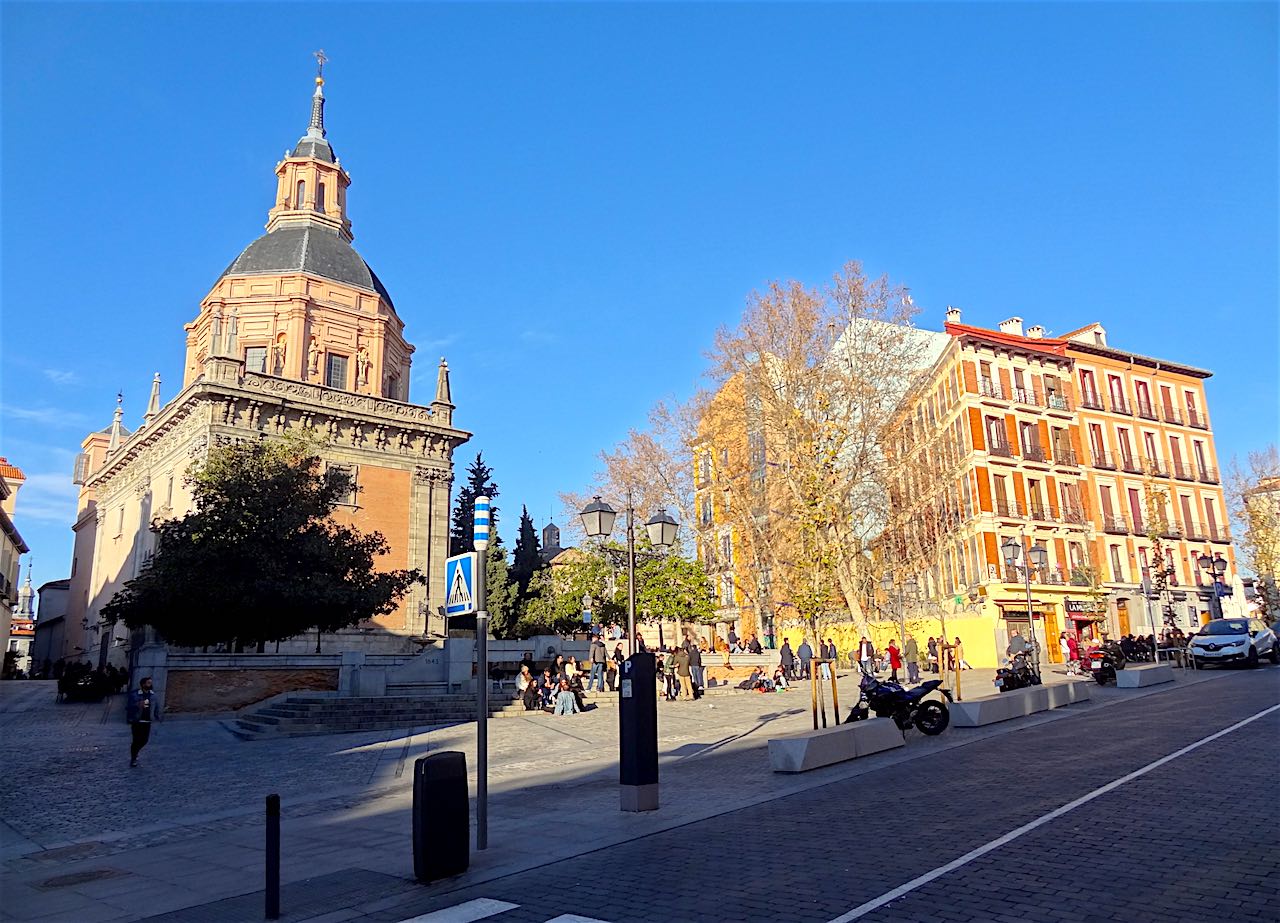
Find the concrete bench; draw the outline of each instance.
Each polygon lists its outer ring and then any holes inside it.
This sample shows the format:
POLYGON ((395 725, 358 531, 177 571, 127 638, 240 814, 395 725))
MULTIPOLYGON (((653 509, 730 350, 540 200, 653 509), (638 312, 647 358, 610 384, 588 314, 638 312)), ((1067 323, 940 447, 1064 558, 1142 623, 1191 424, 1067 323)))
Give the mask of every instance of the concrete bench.
POLYGON ((904 745, 904 735, 890 718, 878 718, 869 720, 851 722, 820 730, 806 732, 768 740, 771 768, 776 772, 802 772, 865 756, 904 745))
POLYGON ((1172 666, 1166 662, 1161 664, 1148 664, 1131 667, 1117 671, 1116 678, 1116 688, 1137 688, 1171 682, 1175 679, 1172 666))
POLYGON ((1089 682, 1071 682, 1059 684, 1034 686, 1007 692, 988 697, 951 704, 951 724, 957 727, 977 727, 1021 717, 1087 700, 1090 695, 1089 682))

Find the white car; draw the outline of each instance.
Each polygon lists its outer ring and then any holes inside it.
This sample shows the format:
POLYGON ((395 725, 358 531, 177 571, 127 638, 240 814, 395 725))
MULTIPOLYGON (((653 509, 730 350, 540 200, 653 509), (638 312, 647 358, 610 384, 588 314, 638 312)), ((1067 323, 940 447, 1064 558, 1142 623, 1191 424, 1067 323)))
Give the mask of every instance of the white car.
POLYGON ((1275 634, 1260 618, 1219 618, 1207 622, 1192 640, 1187 650, 1198 668, 1211 664, 1220 664, 1243 661, 1250 667, 1257 666, 1261 657, 1268 657, 1273 664, 1280 664, 1280 645, 1275 634))

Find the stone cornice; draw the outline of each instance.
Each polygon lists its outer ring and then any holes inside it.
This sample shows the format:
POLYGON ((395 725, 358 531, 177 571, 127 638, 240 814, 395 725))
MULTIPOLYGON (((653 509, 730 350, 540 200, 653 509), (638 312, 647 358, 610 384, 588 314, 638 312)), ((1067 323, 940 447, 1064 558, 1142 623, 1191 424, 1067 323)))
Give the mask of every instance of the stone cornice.
MULTIPOLYGON (((191 442, 190 455, 200 457, 209 445, 208 431, 219 430, 218 444, 228 444, 228 431, 265 436, 310 431, 329 445, 371 451, 405 459, 438 460, 448 466, 452 450, 468 440, 471 433, 439 423, 431 408, 252 372, 239 374, 234 381, 196 380, 160 411, 152 422, 139 429, 96 471, 86 477, 84 488, 113 493, 119 489, 116 479, 168 435, 177 433, 180 442, 191 442)), ((136 488, 150 476, 144 469, 128 480, 136 488)), ((443 476, 452 477, 448 469, 440 469, 443 476)))

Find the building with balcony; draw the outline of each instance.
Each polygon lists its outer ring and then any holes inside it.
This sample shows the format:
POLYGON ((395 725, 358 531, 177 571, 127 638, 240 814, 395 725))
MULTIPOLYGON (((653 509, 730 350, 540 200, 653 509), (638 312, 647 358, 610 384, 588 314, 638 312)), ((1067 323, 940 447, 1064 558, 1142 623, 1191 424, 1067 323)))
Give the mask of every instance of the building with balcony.
POLYGON ((1041 327, 1023 331, 1020 318, 1011 318, 994 331, 962 324, 960 310, 947 312, 948 346, 903 403, 899 441, 887 448, 899 478, 891 493, 894 521, 880 547, 883 565, 899 581, 912 576, 931 602, 920 611, 935 612, 915 633, 963 637, 967 658, 974 666, 994 666, 1000 660, 1014 628, 1027 637, 1033 615, 1039 638, 1056 635, 1068 625, 1068 602, 1084 597, 1078 574, 1088 559, 1089 521, 1080 437, 1071 385, 1071 361, 1062 340, 1045 337, 1041 327), (1032 569, 1032 603, 1029 615, 1023 570, 1006 565, 1000 546, 1010 538, 1045 550, 1046 566, 1032 569))
POLYGON ((21 469, 10 463, 5 457, 0 457, 0 617, 3 621, 3 637, 6 650, 12 625, 12 612, 18 601, 18 582, 21 556, 30 551, 14 523, 17 494, 26 479, 21 469))
MULTIPOLYGON (((1236 574, 1236 561, 1227 524, 1227 511, 1207 409, 1205 383, 1212 373, 1186 364, 1150 357, 1109 346, 1103 325, 1094 323, 1064 335, 1067 356, 1072 360, 1087 474, 1087 494, 1093 512, 1091 554, 1110 597, 1115 632, 1150 633, 1151 615, 1155 613, 1157 630, 1163 626, 1163 613, 1168 612, 1186 630, 1209 616, 1211 584, 1196 563, 1201 554, 1221 554, 1229 561, 1228 581, 1236 574), (1160 545, 1167 586, 1164 600, 1151 600, 1152 613, 1141 587, 1144 576, 1154 579, 1156 545, 1160 545)), ((1223 609, 1232 611, 1232 600, 1226 599, 1223 609)))

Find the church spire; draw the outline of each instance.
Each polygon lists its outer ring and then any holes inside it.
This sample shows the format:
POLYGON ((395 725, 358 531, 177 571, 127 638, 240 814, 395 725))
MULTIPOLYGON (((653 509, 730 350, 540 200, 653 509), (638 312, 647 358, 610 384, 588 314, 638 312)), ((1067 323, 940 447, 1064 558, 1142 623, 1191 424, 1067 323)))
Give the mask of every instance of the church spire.
POLYGON ((306 136, 307 138, 324 139, 326 135, 324 124, 324 105, 325 99, 323 93, 324 80, 323 75, 323 67, 327 59, 322 48, 313 54, 317 61, 317 75, 315 79, 316 86, 312 99, 312 107, 310 124, 306 136))
POLYGON ((308 129, 291 151, 286 149, 285 158, 275 167, 278 180, 275 206, 269 211, 267 230, 302 227, 328 229, 349 242, 352 238, 350 222, 346 214, 346 190, 351 178, 342 167, 328 140, 324 120, 325 105, 323 67, 328 60, 323 51, 316 51, 317 72, 308 129))

